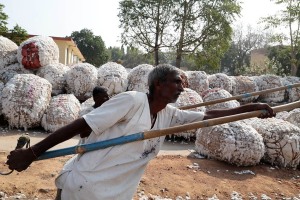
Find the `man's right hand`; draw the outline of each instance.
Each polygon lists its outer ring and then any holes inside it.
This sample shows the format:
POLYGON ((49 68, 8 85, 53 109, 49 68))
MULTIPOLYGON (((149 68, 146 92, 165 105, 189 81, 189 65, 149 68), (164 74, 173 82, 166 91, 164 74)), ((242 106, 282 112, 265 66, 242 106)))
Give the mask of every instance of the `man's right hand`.
POLYGON ((33 153, 31 148, 26 148, 28 149, 17 149, 13 151, 11 151, 7 158, 8 159, 6 163, 8 165, 9 169, 18 171, 19 172, 27 169, 32 162, 36 159, 36 157, 33 153))

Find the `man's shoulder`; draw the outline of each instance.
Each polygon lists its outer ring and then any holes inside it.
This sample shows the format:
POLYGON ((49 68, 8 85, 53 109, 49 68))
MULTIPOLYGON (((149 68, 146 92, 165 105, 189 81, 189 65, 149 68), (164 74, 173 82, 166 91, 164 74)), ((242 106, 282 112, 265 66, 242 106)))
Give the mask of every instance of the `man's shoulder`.
POLYGON ((136 91, 127 91, 122 93, 121 93, 115 96, 116 97, 121 97, 121 98, 123 97, 131 99, 137 101, 142 100, 140 101, 144 101, 147 96, 145 93, 136 91))

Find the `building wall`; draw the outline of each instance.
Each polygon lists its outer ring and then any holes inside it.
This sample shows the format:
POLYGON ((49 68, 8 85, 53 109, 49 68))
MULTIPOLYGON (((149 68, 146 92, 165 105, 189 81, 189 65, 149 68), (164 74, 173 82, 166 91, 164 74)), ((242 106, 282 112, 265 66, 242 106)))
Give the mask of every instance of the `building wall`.
POLYGON ((59 40, 54 40, 57 45, 59 49, 59 62, 65 65, 71 65, 73 64, 83 62, 78 58, 79 56, 75 54, 74 48, 78 48, 74 46, 68 44, 68 42, 59 40))

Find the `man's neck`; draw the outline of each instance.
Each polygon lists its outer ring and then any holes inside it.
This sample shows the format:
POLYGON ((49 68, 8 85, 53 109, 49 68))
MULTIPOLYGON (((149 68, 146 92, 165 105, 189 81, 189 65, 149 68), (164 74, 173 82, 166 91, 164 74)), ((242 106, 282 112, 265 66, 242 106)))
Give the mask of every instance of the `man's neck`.
POLYGON ((149 105, 150 109, 150 114, 154 115, 158 113, 158 112, 162 110, 166 107, 167 103, 163 101, 162 100, 160 97, 155 97, 155 95, 147 94, 148 98, 149 105))

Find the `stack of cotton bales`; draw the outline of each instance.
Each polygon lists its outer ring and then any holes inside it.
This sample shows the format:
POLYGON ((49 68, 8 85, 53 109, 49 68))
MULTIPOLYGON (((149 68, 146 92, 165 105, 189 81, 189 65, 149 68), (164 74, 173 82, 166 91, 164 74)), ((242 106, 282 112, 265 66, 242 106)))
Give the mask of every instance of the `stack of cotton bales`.
POLYGON ((211 88, 220 88, 225 90, 229 92, 230 93, 232 93, 233 83, 233 79, 225 74, 221 73, 216 73, 218 74, 213 74, 208 76, 209 86, 211 88))
POLYGON ((72 94, 61 94, 53 97, 48 107, 43 116, 41 123, 42 126, 46 131, 53 132, 62 127, 70 123, 76 119, 78 118, 80 109, 80 103, 76 97, 72 94))
POLYGON ((252 122, 251 124, 263 138, 266 150, 263 160, 269 163, 282 167, 296 168, 299 164, 300 160, 300 128, 286 121, 280 119, 272 118, 266 119, 258 119, 252 122))
MULTIPOLYGON (((211 89, 207 90, 202 93, 202 98, 204 102, 211 101, 219 99, 227 98, 232 96, 229 92, 223 89, 217 88, 213 89, 211 89)), ((235 100, 230 100, 232 101, 228 101, 220 103, 210 105, 206 106, 206 110, 220 109, 225 108, 232 108, 240 106, 240 104, 239 102, 235 100)))
POLYGON ((197 138, 195 144, 195 150, 202 155, 212 158, 230 163, 239 166, 250 166, 258 164, 263 156, 265 151, 265 149, 262 136, 258 134, 256 130, 252 127, 242 122, 233 122, 229 123, 215 126, 198 129, 197 134, 197 138))
POLYGON ((200 94, 204 91, 208 89, 209 89, 209 83, 207 74, 203 71, 187 71, 186 73, 188 77, 188 81, 189 85, 190 88, 195 91, 199 94, 200 94))
POLYGON ((58 63, 59 59, 59 51, 58 47, 54 41, 51 37, 41 36, 36 36, 28 39, 21 43, 18 49, 17 53, 17 57, 18 61, 24 68, 29 69, 35 70, 41 67, 49 65, 58 63))
POLYGON ((51 98, 51 94, 52 86, 47 80, 31 74, 17 74, 7 82, 2 92, 2 109, 4 117, 8 120, 9 126, 19 128, 23 127, 25 129, 35 127, 40 125, 41 119, 45 111, 49 104, 51 98))
POLYGON ((92 96, 92 92, 97 83, 97 71, 96 67, 90 64, 86 63, 79 63, 74 65, 71 69, 67 71, 66 76, 67 89, 67 93, 74 94, 79 101, 84 101, 92 96))
MULTIPOLYGON (((293 87, 295 88, 290 88, 286 90, 288 97, 288 102, 292 102, 297 101, 300 99, 300 87, 293 87)), ((299 83, 300 83, 300 77, 297 77, 290 76, 282 78, 283 85, 285 86, 294 84, 299 83)))
POLYGON ((95 103, 93 99, 93 97, 90 98, 83 102, 80 106, 79 116, 81 117, 86 114, 92 111, 93 109, 94 111, 94 107, 93 107, 95 103))
MULTIPOLYGON (((237 77, 232 77, 235 83, 233 89, 233 95, 235 96, 243 94, 250 93, 258 91, 258 88, 254 80, 254 78, 246 76, 235 76, 237 77)), ((246 97, 238 100, 241 102, 251 102, 255 101, 258 97, 259 96, 249 96, 251 97, 246 97)))
MULTIPOLYGON (((175 107, 179 107, 189 105, 193 105, 198 104, 203 102, 202 98, 201 97, 197 92, 193 90, 188 88, 184 88, 184 91, 182 92, 177 100, 174 105, 175 107)), ((195 138, 195 134, 196 130, 190 130, 188 131, 175 134, 175 136, 183 137, 184 138, 190 140, 191 138, 195 138)), ((205 107, 199 107, 195 108, 189 110, 200 112, 205 112, 205 107)))
POLYGON ((19 63, 15 63, 13 64, 12 64, 1 70, 0 71, 0 80, 4 82, 5 83, 7 83, 14 75, 19 74, 32 74, 32 72, 22 67, 21 66, 19 63))
POLYGON ((128 74, 126 69, 121 65, 114 62, 108 62, 100 67, 98 70, 98 85, 101 86, 108 88, 108 93, 109 95, 113 95, 126 91, 128 84, 128 79, 127 81, 128 74))
POLYGON ((155 68, 151 65, 147 64, 141 64, 131 70, 128 74, 128 90, 131 91, 137 91, 146 93, 149 92, 148 83, 148 75, 153 68, 155 68))
POLYGON ((18 47, 14 42, 7 38, 2 36, 0 36, 0 70, 1 70, 12 64, 16 63, 17 61, 17 51, 18 47))
MULTIPOLYGON (((263 76, 258 76, 254 77, 254 79, 260 91, 263 90, 271 89, 279 87, 282 87, 283 85, 281 78, 279 76, 271 75, 261 75, 263 76)), ((283 90, 275 92, 259 95, 259 99, 262 101, 271 103, 271 102, 275 103, 279 103, 285 100, 285 91, 283 90)))
POLYGON ((64 93, 66 88, 66 74, 68 70, 70 70, 71 69, 67 66, 60 63, 55 63, 57 64, 51 64, 43 67, 38 70, 36 75, 40 76, 40 77, 44 78, 49 81, 52 85, 52 96, 53 96, 64 93))

